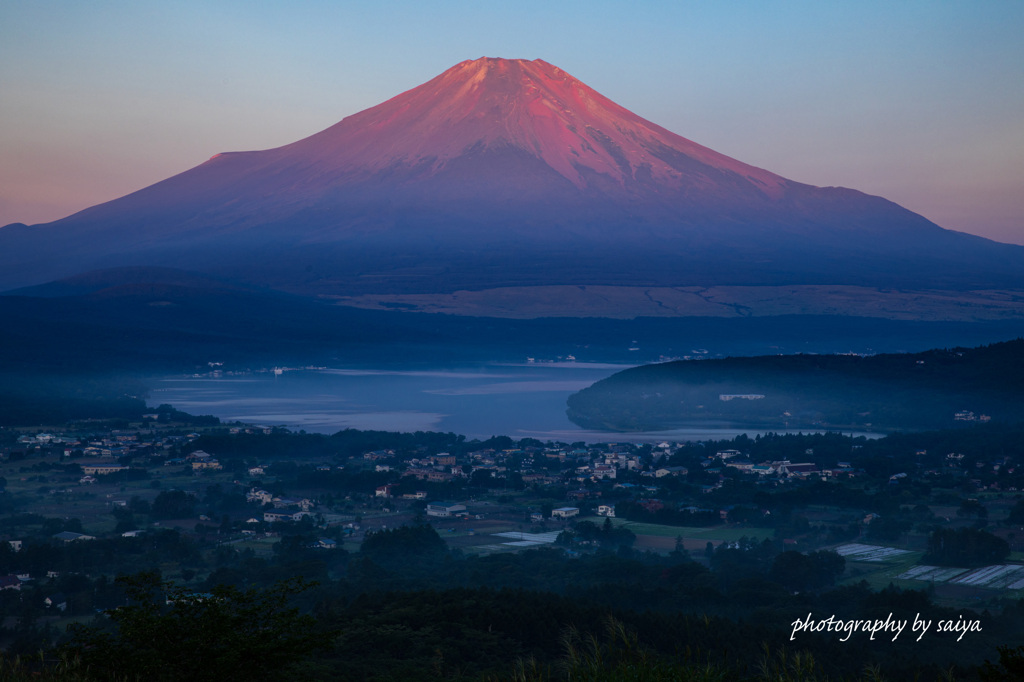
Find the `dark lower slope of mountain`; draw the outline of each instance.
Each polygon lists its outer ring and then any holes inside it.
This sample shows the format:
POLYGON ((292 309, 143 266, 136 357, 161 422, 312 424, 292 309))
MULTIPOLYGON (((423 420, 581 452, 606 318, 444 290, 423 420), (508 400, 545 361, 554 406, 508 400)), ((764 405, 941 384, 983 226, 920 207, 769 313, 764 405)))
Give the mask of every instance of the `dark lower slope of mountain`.
MULTIPOLYGON (((2 338, 4 367, 29 371, 75 371, 79 369, 109 370, 118 368, 182 370, 212 361, 255 362, 284 362, 321 357, 332 348, 383 345, 397 337, 430 343, 429 329, 404 330, 397 316, 335 310, 309 299, 279 293, 240 288, 201 286, 142 281, 105 287, 70 296, 0 295, 0 313, 11 323, 2 338)), ((45 293, 71 288, 75 284, 58 284, 39 288, 45 293)))
MULTIPOLYGON (((942 229, 888 201, 845 190, 810 188, 793 191, 819 194, 814 210, 793 215, 778 207, 713 216, 681 211, 673 215, 647 215, 596 199, 559 205, 488 204, 479 200, 402 206, 402 191, 392 191, 390 202, 372 200, 373 188, 362 187, 335 197, 326 205, 305 208, 284 216, 256 205, 249 210, 263 222, 252 224, 254 217, 218 218, 197 207, 186 217, 172 210, 130 211, 114 202, 47 226, 0 228, 0 288, 24 286, 100 268, 143 266, 183 268, 298 293, 346 295, 374 293, 434 293, 499 287, 551 285, 670 286, 818 284, 957 290, 1000 288, 1024 290, 1024 249, 942 229)), ((166 193, 159 185, 143 192, 166 193)))
POLYGON ((584 428, 628 431, 676 428, 685 424, 717 422, 771 429, 794 428, 889 429, 941 428, 982 420, 1019 421, 1024 408, 1024 340, 1019 339, 970 349, 934 350, 914 354, 768 356, 664 363, 625 370, 569 397, 568 418, 584 428))
POLYGON ((940 344, 953 346, 988 343, 1024 334, 1024 322, 1015 319, 967 324, 960 322, 927 322, 821 315, 733 318, 714 317, 613 319, 575 318, 508 319, 359 309, 333 305, 314 299, 249 287, 175 270, 122 269, 95 273, 0 296, 0 317, 5 323, 0 339, 0 371, 57 372, 130 370, 182 371, 217 360, 244 366, 293 363, 339 364, 505 360, 522 361, 525 357, 552 358, 574 354, 582 361, 647 362, 662 356, 684 356, 704 347, 714 354, 746 355, 774 353, 918 350, 940 344))
MULTIPOLYGON (((195 290, 247 292, 256 293, 261 290, 232 281, 208 276, 195 272, 170 268, 148 267, 122 267, 88 272, 38 285, 7 291, 0 295, 34 298, 55 298, 81 296, 97 294, 102 298, 104 292, 113 295, 130 291, 132 287, 140 288, 161 286, 195 290)), ((273 293, 263 289, 261 293, 273 293)))

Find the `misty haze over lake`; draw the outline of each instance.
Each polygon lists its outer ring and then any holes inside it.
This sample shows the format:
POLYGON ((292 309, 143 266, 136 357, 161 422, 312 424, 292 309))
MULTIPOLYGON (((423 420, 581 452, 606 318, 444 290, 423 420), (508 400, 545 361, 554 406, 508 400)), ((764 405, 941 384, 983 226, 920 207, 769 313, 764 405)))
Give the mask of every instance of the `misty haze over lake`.
POLYGON ((364 430, 452 432, 483 440, 495 435, 567 442, 594 442, 727 439, 752 430, 728 425, 712 425, 658 432, 622 433, 583 430, 568 420, 565 413, 567 396, 629 366, 589 363, 535 363, 412 368, 290 370, 277 375, 270 373, 217 377, 210 376, 166 377, 156 383, 148 401, 153 405, 166 403, 192 414, 211 414, 222 419, 330 434, 349 427, 364 430))

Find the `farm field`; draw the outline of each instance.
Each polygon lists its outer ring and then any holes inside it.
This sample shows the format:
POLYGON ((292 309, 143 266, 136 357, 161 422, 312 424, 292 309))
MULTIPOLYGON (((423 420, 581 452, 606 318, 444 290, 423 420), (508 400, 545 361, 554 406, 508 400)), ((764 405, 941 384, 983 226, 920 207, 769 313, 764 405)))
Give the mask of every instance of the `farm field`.
POLYGON ((642 550, 662 551, 667 552, 673 550, 677 536, 682 538, 685 549, 692 551, 702 551, 709 541, 716 545, 725 542, 735 542, 744 537, 760 540, 771 538, 773 534, 772 529, 756 528, 731 528, 724 525, 705 527, 689 527, 635 522, 616 518, 611 521, 617 527, 625 527, 637 535, 636 548, 642 550))
POLYGON ((1024 589, 1024 565, 1016 564, 1002 564, 972 569, 918 565, 898 577, 902 579, 943 583, 947 582, 951 584, 994 589, 1002 589, 1017 590, 1024 589))

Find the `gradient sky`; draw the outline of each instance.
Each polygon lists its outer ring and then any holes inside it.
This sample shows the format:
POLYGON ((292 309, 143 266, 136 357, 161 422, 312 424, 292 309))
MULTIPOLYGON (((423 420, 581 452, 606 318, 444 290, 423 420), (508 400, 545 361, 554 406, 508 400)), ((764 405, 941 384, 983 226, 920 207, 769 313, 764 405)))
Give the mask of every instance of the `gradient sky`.
POLYGON ((45 222, 130 192, 197 165, 218 152, 270 148, 297 140, 425 81, 462 60, 484 56, 546 59, 642 117, 721 152, 804 183, 850 187, 891 199, 945 227, 1024 245, 1024 3, 1015 0, 806 2, 476 1, 181 0, 154 2, 147 0, 4 0, 0 5, 0 224, 45 222))

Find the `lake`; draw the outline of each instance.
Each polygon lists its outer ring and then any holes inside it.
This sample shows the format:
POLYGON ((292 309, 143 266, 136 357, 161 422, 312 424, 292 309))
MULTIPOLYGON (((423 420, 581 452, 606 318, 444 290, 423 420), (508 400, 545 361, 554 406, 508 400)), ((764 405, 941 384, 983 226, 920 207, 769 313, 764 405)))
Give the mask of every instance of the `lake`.
POLYGON ((289 370, 233 376, 169 376, 157 381, 148 402, 153 405, 166 403, 194 415, 210 414, 222 419, 322 433, 333 433, 346 428, 367 430, 452 432, 483 440, 495 435, 567 442, 634 442, 730 439, 745 432, 754 437, 756 430, 713 426, 628 434, 583 430, 568 420, 565 413, 567 396, 629 366, 625 365, 563 362, 492 364, 440 368, 322 369, 289 370))

